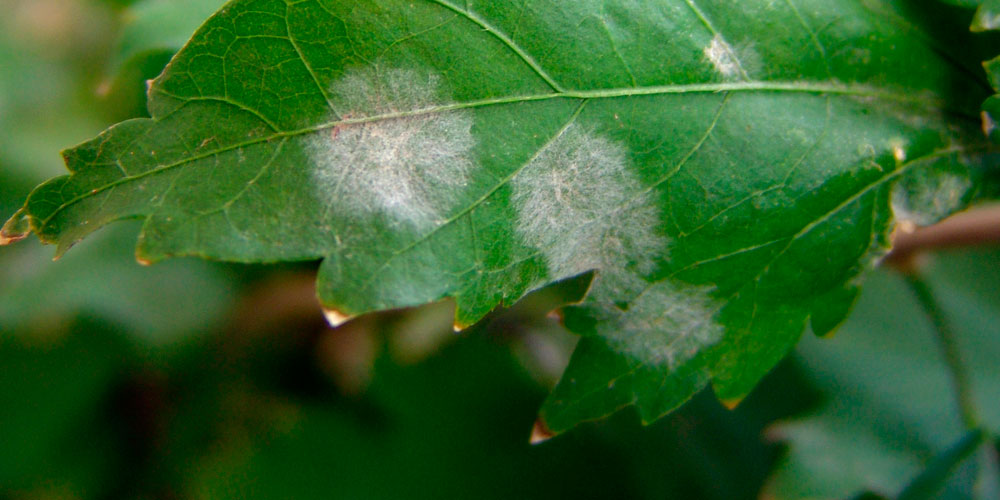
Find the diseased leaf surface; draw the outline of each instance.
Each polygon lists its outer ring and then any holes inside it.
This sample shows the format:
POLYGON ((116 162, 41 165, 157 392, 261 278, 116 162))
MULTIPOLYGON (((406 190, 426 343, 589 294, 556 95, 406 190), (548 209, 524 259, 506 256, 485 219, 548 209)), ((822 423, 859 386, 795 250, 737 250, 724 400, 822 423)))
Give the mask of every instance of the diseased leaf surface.
POLYGON ((967 167, 980 161, 984 148, 978 110, 991 89, 972 59, 936 42, 928 9, 908 2, 664 0, 622 3, 533 1, 522 2, 235 0, 206 23, 149 89, 150 119, 127 121, 65 154, 72 175, 47 182, 31 195, 25 209, 35 233, 61 251, 114 219, 142 218, 137 255, 146 262, 184 254, 244 262, 322 259, 318 296, 333 319, 453 297, 458 304, 456 326, 468 326, 501 303, 510 304, 530 290, 595 269, 595 279, 587 300, 566 312, 567 325, 585 337, 542 415, 555 432, 635 403, 647 421, 664 414, 710 382, 723 400, 739 400, 795 344, 811 317, 813 329, 824 334, 842 321, 856 296, 857 277, 887 248, 895 205, 898 215, 918 223, 935 220, 965 205, 974 186, 967 167))

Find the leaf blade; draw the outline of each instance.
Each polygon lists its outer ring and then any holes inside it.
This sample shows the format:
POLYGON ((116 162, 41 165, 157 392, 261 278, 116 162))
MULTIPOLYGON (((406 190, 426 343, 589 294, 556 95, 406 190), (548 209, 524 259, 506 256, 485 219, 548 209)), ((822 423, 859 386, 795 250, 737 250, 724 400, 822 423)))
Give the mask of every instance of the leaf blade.
POLYGON ((939 53, 900 7, 890 5, 874 10, 848 2, 747 3, 668 1, 610 7, 532 1, 521 7, 494 3, 463 8, 445 1, 352 3, 243 0, 230 3, 205 24, 150 88, 150 119, 127 122, 65 154, 72 174, 40 187, 27 201, 33 230, 45 241, 60 243, 59 252, 106 222, 133 217, 145 219, 136 254, 145 262, 181 254, 247 262, 323 259, 318 287, 322 304, 342 317, 454 297, 458 305, 456 325, 470 325, 498 305, 512 303, 532 289, 596 269, 598 277, 587 301, 574 311, 577 333, 588 335, 572 373, 594 371, 585 388, 561 386, 543 412, 556 432, 636 402, 646 420, 656 419, 711 381, 720 398, 738 401, 795 344, 811 315, 835 325, 846 314, 856 280, 888 246, 895 183, 924 171, 933 182, 916 183, 929 202, 904 199, 913 214, 940 204, 943 214, 961 207, 969 198, 964 163, 975 162, 982 148, 973 129, 984 82, 965 80, 957 93, 951 76, 964 70, 954 59, 939 53), (580 390, 593 402, 579 405, 580 390))

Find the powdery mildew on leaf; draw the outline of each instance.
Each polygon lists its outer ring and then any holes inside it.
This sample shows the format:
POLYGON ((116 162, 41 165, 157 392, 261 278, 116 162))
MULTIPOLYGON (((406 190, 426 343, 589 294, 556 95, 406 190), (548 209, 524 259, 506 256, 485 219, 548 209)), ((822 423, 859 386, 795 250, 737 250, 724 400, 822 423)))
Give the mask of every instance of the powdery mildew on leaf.
POLYGON ((632 357, 650 365, 665 366, 671 370, 694 357, 699 351, 718 342, 724 334, 724 327, 713 318, 720 306, 711 295, 713 287, 692 285, 662 281, 651 286, 632 303, 627 311, 615 311, 613 320, 603 335, 611 345, 632 357))
POLYGON ((659 222, 659 212, 639 181, 628 169, 627 155, 623 147, 573 124, 535 157, 515 179, 513 200, 518 214, 518 230, 526 243, 539 249, 545 258, 551 279, 562 279, 593 270, 599 271, 590 297, 600 300, 623 300, 628 293, 636 293, 645 283, 642 277, 655 267, 654 257, 666 253, 667 240, 656 232, 659 222))
POLYGON ((526 243, 539 249, 545 258, 551 279, 561 279, 596 269, 597 275, 587 301, 597 305, 602 317, 600 333, 613 347, 642 362, 672 369, 722 338, 724 330, 713 318, 719 307, 711 296, 711 287, 677 284, 666 281, 650 285, 643 277, 655 269, 655 257, 666 254, 669 240, 655 231, 660 225, 660 213, 639 181, 628 168, 627 154, 623 147, 577 125, 572 125, 534 158, 513 182, 513 200, 517 209, 519 231, 526 243), (625 311, 617 305, 637 295, 625 311))
POLYGON ((377 70, 371 67, 349 72, 330 87, 341 120, 373 119, 363 123, 345 123, 313 134, 308 140, 307 149, 315 165, 312 174, 321 199, 329 200, 331 209, 347 215, 359 214, 382 215, 392 222, 420 229, 439 223, 453 204, 461 187, 465 185, 472 165, 471 152, 476 143, 471 131, 473 120, 469 112, 461 111, 386 118, 377 117, 423 109, 442 104, 440 79, 436 74, 408 69, 377 70))
POLYGON ((705 57, 725 80, 750 80, 750 74, 758 64, 758 56, 748 45, 735 48, 719 35, 715 35, 708 46, 704 48, 703 52, 705 57))
POLYGON ((923 169, 912 172, 895 185, 892 194, 892 206, 894 215, 899 223, 920 226, 928 226, 937 222, 958 210, 964 203, 965 196, 972 188, 972 182, 967 175, 962 175, 956 172, 939 171, 923 169))

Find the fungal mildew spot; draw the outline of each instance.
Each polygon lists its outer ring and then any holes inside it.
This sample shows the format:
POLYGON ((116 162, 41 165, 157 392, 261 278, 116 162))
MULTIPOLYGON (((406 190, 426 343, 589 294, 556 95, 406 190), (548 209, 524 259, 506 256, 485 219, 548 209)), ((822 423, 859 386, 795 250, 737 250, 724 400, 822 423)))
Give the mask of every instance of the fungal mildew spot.
POLYGON ((893 149, 894 159, 895 157, 896 161, 901 163, 906 160, 906 152, 902 147, 898 146, 894 146, 893 149))
POLYGON ((712 287, 662 281, 654 284, 633 302, 627 311, 617 312, 617 320, 604 336, 612 346, 632 357, 650 365, 665 365, 671 370, 691 359, 704 349, 718 342, 723 336, 725 328, 714 319, 719 303, 711 296, 712 287))
POLYGON ((911 171, 894 185, 891 195, 891 205, 897 223, 904 224, 908 223, 918 226, 928 226, 934 224, 961 207, 967 194, 972 187, 972 182, 969 177, 958 172, 925 168, 911 171))
POLYGON ((897 163, 901 163, 905 162, 907 158, 907 154, 902 140, 894 140, 889 143, 892 149, 893 155, 897 163))
POLYGON ((409 69, 378 70, 368 67, 349 72, 331 86, 332 100, 339 109, 339 119, 334 127, 309 135, 306 148, 313 163, 312 175, 318 195, 329 203, 332 210, 340 214, 382 216, 391 222, 421 229, 443 221, 466 184, 473 164, 471 153, 475 143, 471 130, 473 122, 470 112, 458 110, 399 116, 403 113, 423 110, 443 104, 440 77, 433 73, 409 69))
POLYGON ((669 240, 657 233, 661 213, 630 168, 626 151, 623 146, 573 124, 535 157, 513 181, 513 199, 518 215, 518 230, 525 242, 538 249, 545 259, 551 279, 563 279, 596 269, 596 274, 587 301, 597 305, 607 315, 600 333, 613 348, 647 364, 675 367, 721 339, 725 329, 713 319, 719 307, 711 295, 712 288, 661 281, 651 285, 643 278, 655 270, 657 256, 666 256, 669 240), (637 295, 635 299, 624 312, 616 304, 637 295))
POLYGON ((551 279, 563 279, 597 269, 597 274, 590 296, 613 299, 641 287, 642 276, 655 268, 655 256, 665 254, 667 241, 655 232, 659 222, 659 211, 651 201, 638 180, 629 170, 626 152, 623 147, 577 125, 572 125, 535 157, 513 181, 513 202, 518 212, 518 231, 528 245, 538 248, 545 259, 551 279))
POLYGON ((703 50, 704 57, 710 62, 718 73, 726 79, 746 80, 750 78, 749 74, 751 65, 756 64, 756 54, 748 47, 735 48, 725 40, 722 36, 717 34, 703 50))

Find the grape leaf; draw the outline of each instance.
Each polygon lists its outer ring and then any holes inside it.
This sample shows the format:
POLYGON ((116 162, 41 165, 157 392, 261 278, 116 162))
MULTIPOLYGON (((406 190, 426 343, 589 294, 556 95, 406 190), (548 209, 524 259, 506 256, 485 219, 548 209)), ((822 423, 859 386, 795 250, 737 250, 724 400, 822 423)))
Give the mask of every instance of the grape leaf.
MULTIPOLYGON (((766 489, 769 497, 777 499, 818 498, 847 498, 865 488, 894 496, 934 457, 942 454, 966 432, 956 407, 948 369, 935 342, 933 327, 901 276, 880 271, 870 279, 854 314, 834 339, 802 341, 797 353, 817 387, 829 395, 828 401, 813 414, 777 426, 773 434, 788 441, 791 450, 766 489)), ((926 276, 955 330, 965 366, 972 379, 973 395, 983 427, 994 435, 1000 428, 1000 369, 995 361, 1000 354, 1000 337, 995 326, 1000 319, 1000 301, 992 289, 1000 271, 995 264, 1000 254, 994 249, 947 253, 930 263, 926 276)), ((951 486, 955 490, 975 482, 976 460, 972 460, 966 478, 957 477, 951 486)), ((984 464, 977 473, 984 475, 1000 473, 995 464, 984 464)), ((972 498, 972 494, 939 496, 935 498, 972 498)), ((983 494, 976 498, 995 498, 996 493, 983 494)))
POLYGON ((595 280, 585 302, 565 311, 567 325, 584 336, 564 377, 542 412, 554 432, 636 403, 645 421, 657 418, 710 382, 723 400, 738 401, 796 343, 808 320, 820 334, 835 329, 855 301, 858 278, 887 247, 894 214, 921 223, 963 207, 974 187, 967 168, 984 158, 978 107, 991 91, 975 60, 937 42, 926 26, 936 20, 911 2, 663 0, 607 5, 590 2, 321 1, 235 0, 205 23, 149 89, 150 119, 126 121, 64 154, 71 175, 42 184, 6 226, 2 237, 11 242, 31 231, 63 252, 87 234, 116 219, 142 218, 136 256, 146 263, 181 254, 244 262, 323 259, 317 292, 334 323, 367 312, 454 297, 457 329, 472 324, 496 306, 512 303, 532 289, 593 270, 595 280))

